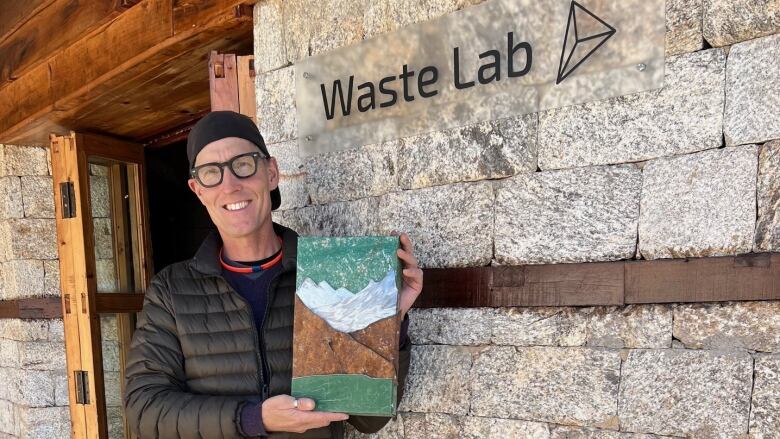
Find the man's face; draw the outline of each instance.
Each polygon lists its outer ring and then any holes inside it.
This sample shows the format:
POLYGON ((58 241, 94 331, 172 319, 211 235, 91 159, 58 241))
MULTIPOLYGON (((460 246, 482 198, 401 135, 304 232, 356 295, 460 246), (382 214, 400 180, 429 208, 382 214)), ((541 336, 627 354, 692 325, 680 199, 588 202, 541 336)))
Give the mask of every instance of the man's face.
MULTIPOLYGON (((271 206, 270 191, 278 186, 278 170, 275 158, 258 160, 257 171, 253 176, 245 178, 237 178, 226 165, 223 169, 223 178, 220 184, 211 188, 202 187, 195 179, 189 178, 188 183, 189 187, 198 197, 207 210, 211 218, 223 237, 239 238, 258 232, 263 224, 271 221, 271 206)), ((216 162, 224 162, 238 155, 259 150, 255 145, 245 139, 230 137, 210 143, 199 152, 196 158, 195 166, 216 162)))

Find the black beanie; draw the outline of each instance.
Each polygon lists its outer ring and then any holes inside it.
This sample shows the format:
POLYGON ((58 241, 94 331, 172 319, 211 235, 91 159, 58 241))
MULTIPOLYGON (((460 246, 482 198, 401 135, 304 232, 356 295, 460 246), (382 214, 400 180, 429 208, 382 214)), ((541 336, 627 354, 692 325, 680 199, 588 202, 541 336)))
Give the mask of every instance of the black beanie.
MULTIPOLYGON (((270 156, 263 139, 255 123, 247 116, 231 111, 215 111, 208 114, 195 124, 188 136, 187 147, 187 152, 190 168, 193 168, 197 154, 206 146, 215 141, 229 137, 235 137, 244 139, 254 144, 266 157, 270 156)), ((272 210, 278 209, 282 201, 278 187, 271 191, 272 210)))

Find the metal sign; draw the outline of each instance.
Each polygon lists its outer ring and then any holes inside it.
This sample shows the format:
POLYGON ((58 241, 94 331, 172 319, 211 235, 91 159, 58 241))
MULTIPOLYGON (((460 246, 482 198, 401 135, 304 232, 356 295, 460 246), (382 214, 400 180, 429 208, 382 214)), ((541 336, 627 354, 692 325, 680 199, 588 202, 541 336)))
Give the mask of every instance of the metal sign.
POLYGON ((296 100, 299 150, 304 156, 357 147, 408 136, 618 96, 662 87, 664 71, 665 0, 491 0, 485 3, 427 22, 409 26, 364 42, 305 59, 295 65, 296 100))

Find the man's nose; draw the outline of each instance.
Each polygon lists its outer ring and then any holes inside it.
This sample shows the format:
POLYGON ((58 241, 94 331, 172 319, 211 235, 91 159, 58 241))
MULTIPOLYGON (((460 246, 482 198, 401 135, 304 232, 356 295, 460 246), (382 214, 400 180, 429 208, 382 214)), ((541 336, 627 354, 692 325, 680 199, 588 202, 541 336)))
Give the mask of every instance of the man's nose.
POLYGON ((231 170, 225 167, 221 185, 221 189, 225 192, 232 193, 241 188, 241 180, 233 174, 231 170))

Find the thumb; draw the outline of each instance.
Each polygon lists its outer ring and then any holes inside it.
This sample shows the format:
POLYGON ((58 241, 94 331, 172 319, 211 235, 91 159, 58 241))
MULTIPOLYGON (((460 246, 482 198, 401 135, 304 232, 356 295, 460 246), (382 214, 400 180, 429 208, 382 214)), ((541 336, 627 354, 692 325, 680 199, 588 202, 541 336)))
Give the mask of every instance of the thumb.
POLYGON ((310 411, 314 410, 314 409, 316 405, 315 401, 309 398, 298 398, 298 408, 299 410, 310 411))

